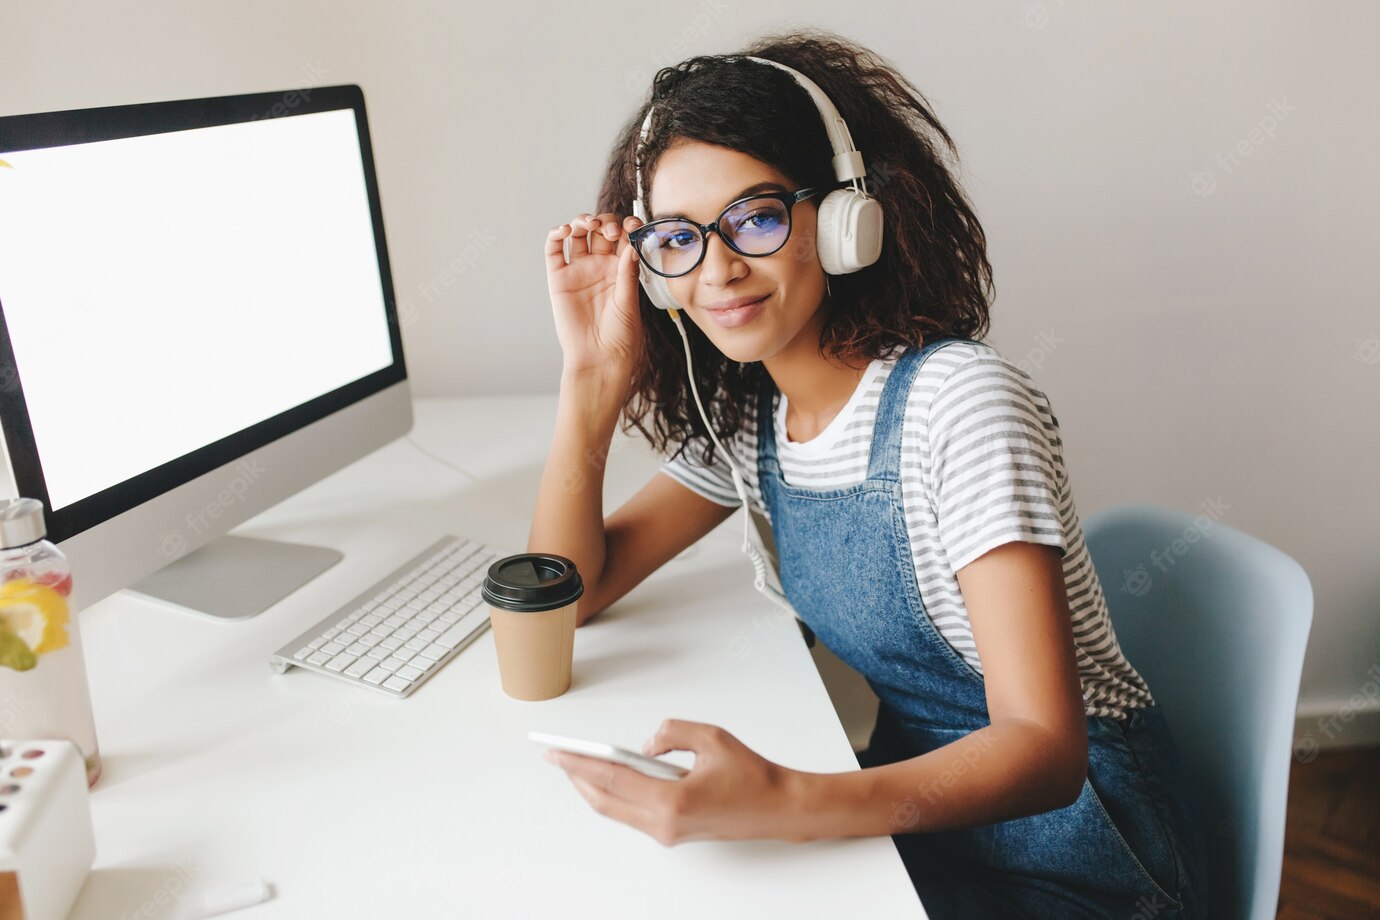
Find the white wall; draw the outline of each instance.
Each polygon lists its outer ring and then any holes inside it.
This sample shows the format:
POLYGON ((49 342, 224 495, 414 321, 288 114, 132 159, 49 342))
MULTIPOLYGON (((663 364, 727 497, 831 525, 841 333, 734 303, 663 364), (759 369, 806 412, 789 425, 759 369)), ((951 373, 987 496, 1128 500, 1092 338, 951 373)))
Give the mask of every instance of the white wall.
POLYGON ((645 4, 415 3, 210 3, 6 0, 0 23, 0 114, 355 82, 367 95, 411 371, 420 395, 553 392, 560 369, 540 253, 546 229, 591 206, 611 136, 646 91, 655 69, 695 53, 733 51, 762 32, 796 24, 833 28, 890 58, 927 93, 961 147, 967 186, 989 233, 998 289, 991 340, 1045 387, 1062 425, 1078 505, 1083 518, 1112 503, 1143 500, 1191 510, 1220 497, 1223 522, 1260 536, 1299 558, 1314 579, 1318 612, 1304 678, 1304 713, 1380 711, 1372 671, 1380 660, 1380 423, 1380 302, 1376 282, 1380 65, 1369 47, 1380 32, 1380 7, 1369 3, 1187 3, 849 4, 758 0, 749 6, 702 0, 658 17, 645 4))

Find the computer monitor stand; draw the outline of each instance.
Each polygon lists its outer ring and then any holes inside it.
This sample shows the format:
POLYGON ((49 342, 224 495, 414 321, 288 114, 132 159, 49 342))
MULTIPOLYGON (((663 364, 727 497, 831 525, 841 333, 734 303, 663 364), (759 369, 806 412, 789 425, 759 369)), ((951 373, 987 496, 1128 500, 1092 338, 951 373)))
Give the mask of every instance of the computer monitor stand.
POLYGON ((257 615, 341 560, 344 554, 330 548, 231 535, 225 535, 133 584, 127 589, 157 600, 177 605, 219 619, 242 619, 257 615))

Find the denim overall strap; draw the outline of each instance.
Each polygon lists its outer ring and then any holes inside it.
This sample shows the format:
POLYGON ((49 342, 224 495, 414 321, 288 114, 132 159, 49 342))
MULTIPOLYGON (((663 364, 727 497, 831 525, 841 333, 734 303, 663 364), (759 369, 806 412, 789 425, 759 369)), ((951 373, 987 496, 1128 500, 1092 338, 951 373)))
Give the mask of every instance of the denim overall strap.
POLYGON ((926 358, 941 346, 956 341, 951 338, 941 338, 928 342, 921 349, 909 348, 893 369, 884 386, 877 413, 869 458, 867 479, 900 483, 901 438, 909 395, 915 378, 926 358))

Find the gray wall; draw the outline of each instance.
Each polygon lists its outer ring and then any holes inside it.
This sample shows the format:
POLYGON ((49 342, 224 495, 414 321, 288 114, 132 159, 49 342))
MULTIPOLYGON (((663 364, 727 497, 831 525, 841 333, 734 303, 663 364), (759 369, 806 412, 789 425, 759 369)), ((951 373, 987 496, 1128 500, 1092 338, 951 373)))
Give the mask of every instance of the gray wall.
POLYGON ((1304 722, 1332 713, 1346 717, 1314 732, 1353 731, 1379 713, 1380 495, 1374 476, 1380 440, 1380 304, 1374 273, 1380 193, 1376 156, 1380 65, 1369 47, 1380 32, 1380 8, 1371 3, 1098 4, 1057 0, 1011 4, 855 4, 770 0, 740 6, 706 0, 658 17, 644 4, 279 3, 81 2, 6 0, 0 37, 0 112, 11 113, 358 81, 367 93, 410 366, 420 395, 554 392, 560 366, 540 253, 545 230, 590 206, 611 136, 646 91, 655 69, 694 53, 732 51, 763 31, 804 24, 839 30, 892 60, 928 95, 961 147, 966 184, 990 235, 998 287, 991 341, 1026 366, 1049 395, 1061 424, 1082 517, 1116 502, 1148 501, 1195 511, 1220 498, 1219 520, 1275 543, 1302 561, 1316 585, 1317 617, 1304 678, 1304 722))

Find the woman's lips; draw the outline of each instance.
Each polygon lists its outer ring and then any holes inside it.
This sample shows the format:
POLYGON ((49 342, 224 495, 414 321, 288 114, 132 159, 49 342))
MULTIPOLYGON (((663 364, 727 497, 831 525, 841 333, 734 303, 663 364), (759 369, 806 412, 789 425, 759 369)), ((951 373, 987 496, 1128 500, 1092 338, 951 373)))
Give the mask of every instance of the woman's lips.
POLYGON ((721 327, 728 328, 739 326, 748 323, 757 317, 763 310, 765 300, 771 296, 768 294, 755 303, 743 307, 727 310, 706 310, 711 319, 721 327))

